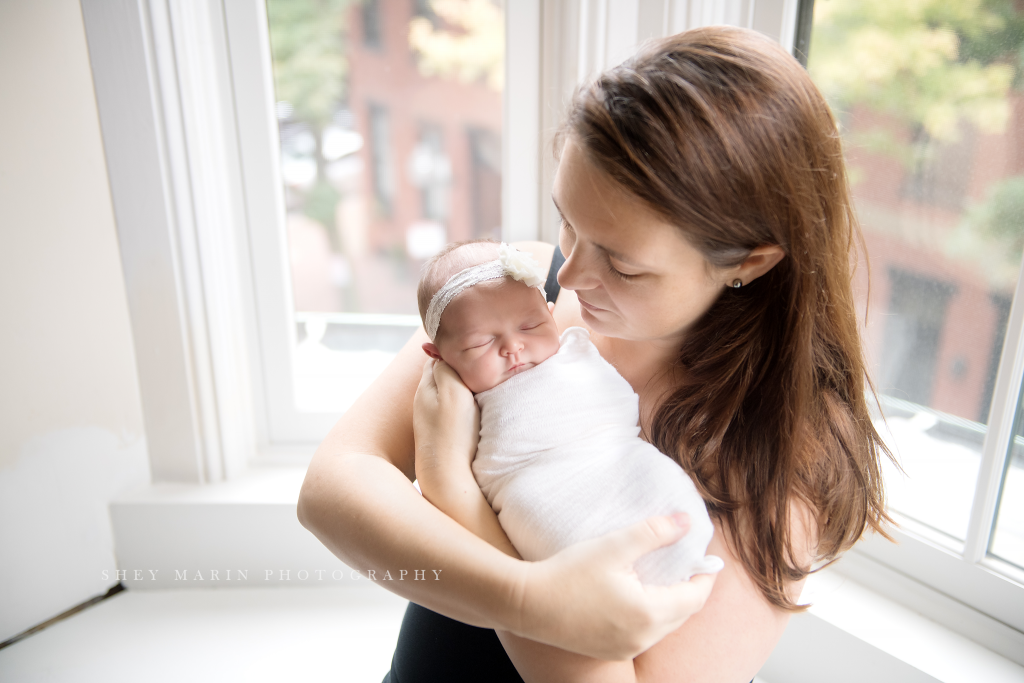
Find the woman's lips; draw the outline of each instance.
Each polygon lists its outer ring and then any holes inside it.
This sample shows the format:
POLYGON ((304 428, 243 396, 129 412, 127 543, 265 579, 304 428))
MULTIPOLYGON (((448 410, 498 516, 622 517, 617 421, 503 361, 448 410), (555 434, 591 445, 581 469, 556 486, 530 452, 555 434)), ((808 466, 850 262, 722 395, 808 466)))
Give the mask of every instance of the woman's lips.
POLYGON ((584 299, 577 297, 580 304, 586 309, 590 311, 603 311, 604 309, 595 306, 585 301, 584 299))

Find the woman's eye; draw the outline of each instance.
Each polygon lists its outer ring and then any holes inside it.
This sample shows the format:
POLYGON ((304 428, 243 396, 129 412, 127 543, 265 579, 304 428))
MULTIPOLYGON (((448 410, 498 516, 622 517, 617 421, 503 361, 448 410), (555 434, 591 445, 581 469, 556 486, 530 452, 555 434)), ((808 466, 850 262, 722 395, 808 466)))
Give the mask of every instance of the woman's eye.
POLYGON ((560 225, 560 231, 564 236, 565 239, 570 242, 574 241, 575 235, 574 231, 571 225, 566 221, 564 217, 560 215, 559 217, 560 225))
POLYGON ((614 275, 619 278, 623 280, 631 280, 639 276, 639 274, 630 274, 624 273, 615 268, 610 262, 606 262, 609 271, 614 275))

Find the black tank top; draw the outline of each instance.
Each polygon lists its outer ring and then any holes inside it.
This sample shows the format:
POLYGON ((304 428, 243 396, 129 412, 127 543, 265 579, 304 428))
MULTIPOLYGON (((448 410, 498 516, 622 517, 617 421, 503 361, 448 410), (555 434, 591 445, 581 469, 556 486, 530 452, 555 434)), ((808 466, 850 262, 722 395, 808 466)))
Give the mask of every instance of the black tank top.
MULTIPOLYGON (((452 619, 410 602, 404 616, 390 670, 384 678, 382 683, 474 683, 478 682, 499 683, 524 683, 493 630, 475 627, 452 619)), ((556 246, 545 285, 547 301, 556 302, 560 290, 556 277, 565 258, 556 246)))

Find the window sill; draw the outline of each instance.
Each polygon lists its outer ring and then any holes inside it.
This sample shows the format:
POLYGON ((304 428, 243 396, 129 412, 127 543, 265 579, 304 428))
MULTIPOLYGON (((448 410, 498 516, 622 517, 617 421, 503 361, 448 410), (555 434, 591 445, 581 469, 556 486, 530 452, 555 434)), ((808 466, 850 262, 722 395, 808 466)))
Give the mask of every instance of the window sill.
POLYGON ((229 482, 206 485, 159 483, 132 490, 110 502, 110 511, 120 575, 111 574, 111 578, 124 581, 130 589, 200 588, 242 586, 339 585, 358 578, 297 521, 296 505, 305 467, 259 467, 229 482))
POLYGON ((882 683, 960 683, 1024 681, 1024 668, 987 648, 844 576, 839 563, 808 578, 801 601, 813 604, 807 612, 793 617, 780 643, 758 675, 770 682, 796 683, 828 681, 832 683, 861 683, 866 680, 882 683))
MULTIPOLYGON (((234 481, 212 485, 154 484, 126 493, 111 503, 116 553, 124 582, 131 589, 204 588, 238 586, 338 586, 365 581, 333 556, 296 519, 296 502, 306 468, 294 467, 256 467, 234 481)), ((759 676, 772 683, 864 682, 935 683, 1024 681, 1024 667, 842 575, 842 564, 809 577, 802 599, 813 604, 808 613, 796 615, 759 676)))

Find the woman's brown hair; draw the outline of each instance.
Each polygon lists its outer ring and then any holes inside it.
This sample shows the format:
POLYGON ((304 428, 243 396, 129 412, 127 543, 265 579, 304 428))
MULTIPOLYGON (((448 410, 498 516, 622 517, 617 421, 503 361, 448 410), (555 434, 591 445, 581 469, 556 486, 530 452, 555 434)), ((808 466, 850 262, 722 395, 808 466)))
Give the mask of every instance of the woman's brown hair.
POLYGON ((573 137, 595 165, 678 227, 713 267, 736 266, 761 245, 780 245, 787 256, 767 274, 737 289, 726 289, 688 335, 678 354, 679 379, 654 416, 649 435, 652 443, 675 459, 694 477, 713 517, 725 522, 733 550, 771 603, 787 610, 799 609, 787 593, 787 583, 804 578, 812 568, 800 565, 790 530, 792 503, 804 501, 816 519, 817 561, 830 561, 854 544, 868 527, 881 532, 890 520, 885 510, 880 458, 890 454, 872 424, 866 401, 868 386, 852 290, 852 252, 861 237, 850 197, 839 134, 829 107, 802 67, 776 43, 744 28, 708 27, 647 43, 634 58, 605 72, 576 93, 561 134, 573 137))

